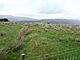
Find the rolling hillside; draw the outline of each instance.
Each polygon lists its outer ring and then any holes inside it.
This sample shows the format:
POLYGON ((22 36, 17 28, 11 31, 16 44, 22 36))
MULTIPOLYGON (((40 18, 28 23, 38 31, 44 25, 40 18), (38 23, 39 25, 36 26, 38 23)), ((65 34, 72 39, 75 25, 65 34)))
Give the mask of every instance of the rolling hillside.
MULTIPOLYGON (((22 23, 12 24, 10 26, 10 22, 9 24, 0 24, 0 34, 3 34, 1 35, 0 36, 0 52, 4 52, 2 50, 3 48, 7 48, 8 46, 9 50, 8 53, 5 55, 3 55, 7 57, 4 57, 8 60, 19 60, 20 58, 20 54, 23 53, 26 55, 26 60, 46 60, 46 58, 45 58, 46 56, 48 60, 51 60, 59 58, 62 60, 63 60, 63 57, 67 58, 66 59, 71 57, 71 58, 79 56, 80 58, 80 25, 76 25, 60 24, 38 24, 32 23, 34 24, 30 23, 32 24, 20 24, 22 23), (12 46, 13 45, 15 46, 12 46), (12 47, 14 48, 11 48, 12 47)), ((1 53, 0 56, 1 58, 1 53)), ((76 58, 74 59, 76 60, 76 58)), ((79 57, 78 59, 80 59, 79 57)))
POLYGON ((80 20, 78 19, 60 19, 62 18, 58 19, 60 18, 56 19, 52 18, 54 19, 36 19, 29 17, 25 16, 27 17, 20 16, 10 15, 0 15, 0 19, 5 18, 6 18, 11 22, 19 22, 23 23, 21 22, 26 23, 36 22, 39 23, 44 23, 57 24, 76 24, 80 25, 80 20))

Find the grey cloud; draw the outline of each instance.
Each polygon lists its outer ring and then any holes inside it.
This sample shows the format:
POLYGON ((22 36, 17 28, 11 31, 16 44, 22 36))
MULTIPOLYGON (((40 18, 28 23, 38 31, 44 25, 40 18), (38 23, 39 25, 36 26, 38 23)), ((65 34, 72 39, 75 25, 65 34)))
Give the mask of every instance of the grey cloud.
POLYGON ((62 13, 62 9, 56 8, 58 7, 54 8, 54 6, 52 10, 52 8, 44 8, 41 10, 39 10, 39 13, 50 14, 62 13))
POLYGON ((0 9, 1 11, 4 7, 4 4, 0 3, 0 9))
POLYGON ((54 3, 50 2, 44 2, 42 7, 38 9, 37 10, 38 13, 51 14, 62 13, 64 9, 63 8, 63 4, 59 4, 52 2, 54 3))

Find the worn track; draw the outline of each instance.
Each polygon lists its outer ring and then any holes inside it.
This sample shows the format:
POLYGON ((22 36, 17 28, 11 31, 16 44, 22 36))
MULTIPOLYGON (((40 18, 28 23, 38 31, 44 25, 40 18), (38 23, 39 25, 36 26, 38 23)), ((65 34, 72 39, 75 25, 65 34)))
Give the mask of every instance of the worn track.
POLYGON ((6 57, 9 52, 9 51, 14 50, 20 50, 18 49, 22 48, 24 40, 25 33, 28 32, 28 26, 23 25, 23 26, 17 34, 16 40, 15 43, 14 41, 12 45, 5 48, 1 51, 0 56, 0 60, 6 60, 6 57))

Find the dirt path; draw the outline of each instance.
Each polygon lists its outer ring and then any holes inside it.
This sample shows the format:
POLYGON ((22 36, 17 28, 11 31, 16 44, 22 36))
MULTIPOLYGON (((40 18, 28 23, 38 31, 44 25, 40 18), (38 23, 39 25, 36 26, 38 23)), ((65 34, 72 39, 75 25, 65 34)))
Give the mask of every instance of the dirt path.
POLYGON ((23 26, 23 28, 19 31, 19 33, 17 34, 17 38, 16 38, 15 45, 12 47, 15 50, 15 49, 18 49, 21 48, 24 41, 24 37, 26 32, 28 32, 28 26, 23 26), (14 46, 15 46, 15 47, 14 46), (13 47, 14 47, 14 48, 13 47))
POLYGON ((24 40, 25 33, 28 32, 28 26, 23 25, 23 26, 20 30, 17 35, 16 41, 10 46, 6 48, 3 49, 0 54, 0 60, 6 60, 6 57, 10 50, 20 50, 18 49, 22 48, 24 40))

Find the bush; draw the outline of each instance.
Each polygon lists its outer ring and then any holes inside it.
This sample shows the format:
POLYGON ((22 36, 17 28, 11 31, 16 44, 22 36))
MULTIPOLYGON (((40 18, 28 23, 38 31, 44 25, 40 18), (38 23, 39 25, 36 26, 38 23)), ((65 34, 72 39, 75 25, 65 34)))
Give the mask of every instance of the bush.
POLYGON ((8 19, 6 18, 2 18, 4 19, 0 19, 0 21, 4 22, 8 22, 8 19))

